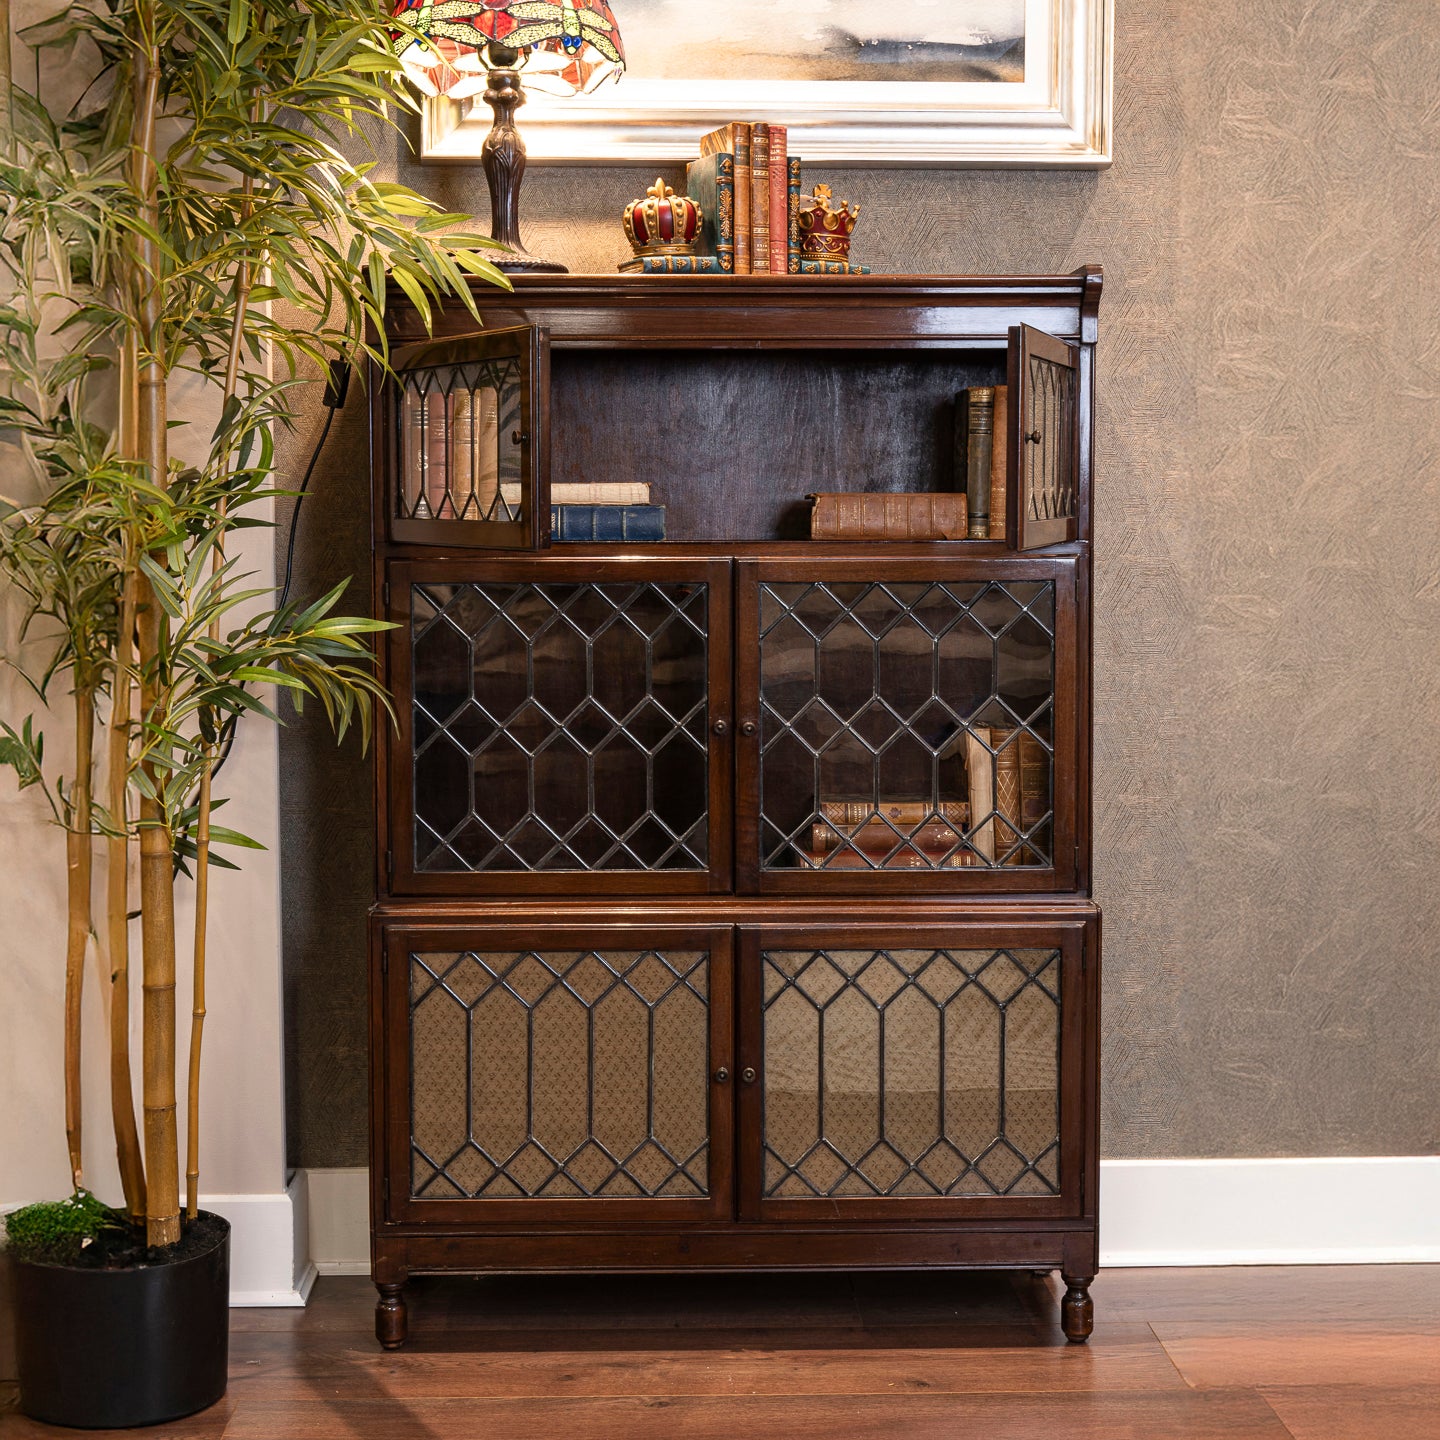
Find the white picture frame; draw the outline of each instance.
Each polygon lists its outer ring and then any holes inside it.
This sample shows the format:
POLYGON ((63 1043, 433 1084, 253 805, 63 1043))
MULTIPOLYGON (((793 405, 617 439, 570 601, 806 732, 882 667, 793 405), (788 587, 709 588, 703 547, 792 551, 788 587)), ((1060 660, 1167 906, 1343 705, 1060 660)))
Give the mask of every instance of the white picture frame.
MULTIPOLYGON (((789 127, 789 151, 818 166, 895 165, 1020 168, 1101 168, 1111 163, 1113 0, 1026 0, 1025 77, 1021 82, 718 81, 624 77, 594 94, 561 99, 530 93, 519 118, 530 162, 672 164, 695 158, 699 136, 733 119, 760 118, 789 127)), ((459 102, 427 99, 421 121, 421 158, 432 163, 475 163, 493 119, 482 98, 459 102)))

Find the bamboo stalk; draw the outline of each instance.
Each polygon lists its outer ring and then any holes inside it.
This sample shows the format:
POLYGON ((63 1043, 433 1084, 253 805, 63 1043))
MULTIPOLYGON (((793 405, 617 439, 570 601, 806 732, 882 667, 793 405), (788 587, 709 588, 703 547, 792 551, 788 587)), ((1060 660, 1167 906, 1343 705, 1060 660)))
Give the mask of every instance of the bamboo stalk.
POLYGON ((75 711, 76 767, 66 840, 67 856, 67 907, 68 911, 64 1016, 64 1099, 66 1138, 73 1190, 83 1188, 81 1088, 81 1009, 85 955, 92 922, 91 893, 93 870, 93 848, 91 839, 94 724, 93 688, 88 681, 77 677, 74 693, 75 711))
POLYGON ((189 1052, 187 1123, 186 1215, 194 1219, 198 1209, 200 1121, 199 1116, 200 1069, 204 1022, 206 1016, 205 993, 212 768, 215 756, 215 746, 206 746, 206 765, 201 781, 196 837, 197 855, 193 965, 193 1000, 189 1052))
MULTIPOLYGON (((179 1162, 175 1083, 176 1039, 175 989, 176 959, 172 836, 160 801, 142 794, 139 807, 141 867, 142 961, 142 1068, 148 1245, 155 1247, 173 1244, 180 1238, 179 1162)), ((137 448, 155 486, 167 485, 167 380, 161 347, 160 253, 156 243, 143 233, 133 240, 131 280, 135 288, 139 346, 137 424, 137 448)), ((156 125, 159 105, 159 58, 153 32, 156 16, 150 3, 136 6, 140 41, 134 66, 134 99, 131 152, 131 180, 140 217, 153 232, 159 228, 156 125)), ((137 608, 142 718, 148 721, 163 715, 162 637, 165 617, 149 581, 141 574, 137 608)), ((164 785, 164 778, 148 763, 145 770, 152 790, 164 785)))
POLYGON ((13 82, 13 58, 11 34, 11 9, 10 0, 0 0, 0 142, 7 156, 12 155, 14 146, 12 97, 11 92, 13 82))
POLYGON ((108 793, 113 832, 107 841, 107 927, 111 990, 110 1045, 111 1114, 123 1195, 131 1220, 138 1223, 144 1219, 146 1200, 145 1178, 134 1104, 129 1035, 130 998, 129 959, 129 835, 127 801, 129 772, 129 735, 133 681, 131 662, 136 613, 136 582, 133 567, 127 566, 114 668, 108 743, 108 793))

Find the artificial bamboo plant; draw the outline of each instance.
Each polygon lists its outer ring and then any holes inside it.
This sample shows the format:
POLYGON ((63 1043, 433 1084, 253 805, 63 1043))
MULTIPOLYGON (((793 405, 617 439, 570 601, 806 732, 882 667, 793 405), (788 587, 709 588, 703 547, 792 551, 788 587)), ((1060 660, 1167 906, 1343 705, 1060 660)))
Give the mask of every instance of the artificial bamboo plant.
POLYGON ((354 722, 367 733, 383 696, 370 669, 372 621, 333 614, 343 586, 311 603, 274 604, 271 592, 247 586, 226 543, 274 492, 274 428, 289 422, 300 371, 382 351, 387 276, 429 320, 432 302, 451 292, 474 311, 466 275, 507 283, 480 252, 491 243, 407 188, 373 180, 370 165, 349 159, 405 96, 391 42, 400 23, 371 0, 79 0, 19 37, 33 51, 89 67, 90 87, 65 113, 11 79, 9 14, 0 14, 0 446, 0 577, 23 596, 25 646, 12 658, 58 723, 60 689, 68 689, 76 757, 68 777, 54 771, 36 717, 0 717, 0 760, 44 793, 65 836, 69 919, 65 969, 65 1118, 72 1186, 84 1187, 80 1105, 80 999, 88 947, 97 947, 108 998, 112 1114, 125 1208, 154 1247, 175 1243, 197 1203, 208 876, 219 845, 251 843, 215 823, 217 770, 241 716, 275 717, 264 686, 319 700, 340 735, 354 722), (183 1203, 176 1101, 178 1068, 176 882, 194 874, 194 1005, 186 1064, 189 1122, 183 1203), (140 913, 142 989, 142 1119, 136 1123, 129 1047, 131 909, 140 913), (102 925, 92 909, 92 870, 102 847, 106 888, 102 925), (195 422, 197 387, 212 397, 203 428, 195 422), (138 906, 129 878, 138 849, 138 906))

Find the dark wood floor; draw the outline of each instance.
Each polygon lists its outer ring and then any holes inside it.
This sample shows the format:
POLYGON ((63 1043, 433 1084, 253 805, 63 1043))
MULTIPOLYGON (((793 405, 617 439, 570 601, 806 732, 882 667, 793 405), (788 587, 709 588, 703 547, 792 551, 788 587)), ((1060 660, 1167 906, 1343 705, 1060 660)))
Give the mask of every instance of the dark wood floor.
MULTIPOLYGON (((370 1335, 373 1289, 362 1279, 323 1279, 307 1309, 233 1312, 230 1394, 203 1416, 145 1433, 181 1440, 704 1440, 829 1440, 1221 1440, 1440 1440, 1440 1267, 1345 1267, 1111 1271, 1096 1281, 1097 1330, 1089 1347, 1067 1346, 1057 1326, 1058 1283, 1021 1274, 422 1280, 412 1283, 412 1343, 400 1353, 381 1353, 370 1335)), ((67 1434, 8 1413, 0 1416, 3 1440, 67 1434)))

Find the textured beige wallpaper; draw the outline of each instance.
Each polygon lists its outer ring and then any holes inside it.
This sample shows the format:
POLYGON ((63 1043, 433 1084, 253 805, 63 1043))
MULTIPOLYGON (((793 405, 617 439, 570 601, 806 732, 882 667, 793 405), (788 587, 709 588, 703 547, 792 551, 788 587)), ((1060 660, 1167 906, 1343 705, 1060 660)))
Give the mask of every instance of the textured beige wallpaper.
MULTIPOLYGON (((1097 260, 1106 267, 1099 366, 1096 816, 1098 896, 1106 911, 1104 1152, 1116 1156, 1432 1153, 1440 1148, 1440 726, 1440 114, 1440 34, 1431 0, 1118 1, 1115 166, 1103 174, 838 170, 824 178, 864 207, 857 252, 878 270, 929 272, 1054 271, 1097 260)), ((361 1162, 364 1136, 364 913, 370 875, 364 771, 352 752, 299 725, 287 735, 287 948, 293 1161, 317 1166, 361 1162)), ((609 270, 626 253, 618 213, 654 177, 635 170, 532 170, 523 201, 528 241, 580 269, 609 270)), ((352 407, 331 443, 301 540, 304 581, 313 588, 364 567, 364 426, 352 407)), ((455 208, 486 208, 479 172, 401 166, 406 178, 455 208)), ((302 458, 319 420, 308 416, 288 451, 302 458)))

